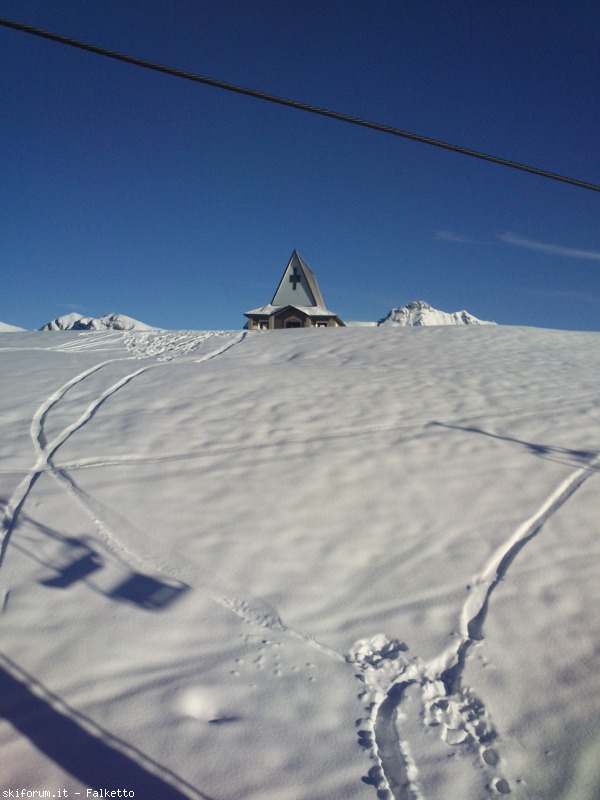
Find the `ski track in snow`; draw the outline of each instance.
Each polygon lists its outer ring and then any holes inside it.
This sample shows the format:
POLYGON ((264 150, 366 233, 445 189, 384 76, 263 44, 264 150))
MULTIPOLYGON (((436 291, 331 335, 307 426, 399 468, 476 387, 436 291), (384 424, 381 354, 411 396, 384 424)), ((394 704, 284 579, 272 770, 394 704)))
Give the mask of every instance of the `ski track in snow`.
MULTIPOLYGON (((562 481, 540 506, 497 550, 473 581, 460 615, 460 633, 453 645, 427 663, 407 654, 408 648, 403 642, 380 635, 356 642, 347 657, 282 622, 274 607, 258 598, 239 598, 222 587, 215 589, 215 576, 203 576, 198 569, 161 567, 129 550, 120 541, 114 530, 131 525, 79 487, 68 471, 101 462, 56 466, 53 459, 59 449, 70 437, 91 421, 102 405, 136 377, 181 355, 189 355, 211 336, 223 336, 225 332, 151 331, 104 334, 101 340, 96 332, 87 332, 79 339, 50 348, 57 351, 110 350, 110 344, 122 341, 131 355, 124 358, 153 359, 155 363, 136 369, 107 388, 90 403, 80 416, 48 442, 45 427, 48 415, 71 389, 122 357, 105 360, 71 378, 41 404, 31 419, 30 434, 38 460, 12 493, 4 508, 0 549, 0 569, 23 506, 41 473, 48 472, 90 517, 109 549, 122 557, 126 563, 178 581, 184 586, 195 586, 248 622, 293 636, 331 656, 357 667, 363 688, 359 695, 367 711, 358 734, 360 744, 368 750, 375 764, 363 781, 375 787, 379 800, 427 800, 419 783, 419 768, 411 752, 411 742, 424 727, 439 730, 439 759, 448 755, 447 747, 456 748, 469 757, 478 786, 478 797, 492 798, 512 792, 498 748, 498 736, 482 702, 461 681, 469 650, 485 637, 483 630, 493 592, 523 548, 596 470, 600 456, 593 458, 562 481)), ((216 350, 196 359, 196 364, 213 359, 240 343, 248 335, 245 331, 216 350)))
MULTIPOLYGON (((5 506, 2 522, 2 542, 0 546, 0 568, 3 563, 11 536, 18 519, 19 513, 38 478, 45 471, 56 477, 57 471, 52 461, 54 455, 70 436, 90 421, 104 403, 119 390, 140 374, 162 364, 154 364, 142 367, 125 376, 100 394, 74 422, 66 427, 52 440, 48 443, 45 431, 45 423, 49 413, 71 389, 84 381, 91 375, 110 364, 127 359, 122 357, 103 361, 79 373, 64 384, 45 400, 34 413, 30 427, 30 434, 37 457, 36 463, 15 489, 5 506)), ((88 332, 76 340, 59 344, 51 349, 56 351, 92 349, 103 349, 98 343, 123 341, 133 357, 142 358, 156 357, 157 361, 170 360, 178 354, 176 343, 183 332, 156 332, 147 333, 113 333, 99 337, 88 332), (153 344, 151 349, 147 344, 149 335, 153 344), (170 354, 168 358, 160 358, 166 352, 170 354)), ((193 349, 200 346, 212 335, 223 335, 223 332, 196 332, 195 342, 191 343, 189 335, 185 340, 185 346, 179 354, 188 353, 193 349)), ((201 362, 215 358, 243 340, 247 336, 245 332, 232 341, 196 361, 201 362)))
MULTIPOLYGON (((107 388, 91 402, 79 417, 48 442, 45 430, 45 424, 49 414, 70 390, 106 366, 126 359, 116 358, 101 362, 76 375, 60 387, 41 404, 33 416, 30 427, 30 434, 37 457, 36 463, 15 489, 5 507, 2 523, 3 540, 0 549, 0 568, 3 563, 11 537, 18 521, 19 514, 41 473, 48 473, 84 511, 93 522, 109 550, 119 556, 129 565, 176 580, 181 586, 202 588, 211 598, 246 621, 296 637, 334 658, 345 662, 345 656, 294 628, 283 624, 276 610, 268 603, 259 598, 239 597, 225 587, 214 587, 218 582, 214 575, 201 573, 199 569, 158 566, 149 559, 141 557, 121 543, 115 530, 133 527, 131 523, 98 501, 82 489, 68 472, 69 467, 55 465, 54 457, 61 446, 92 419, 105 402, 138 376, 151 369, 164 366, 178 356, 188 355, 203 344, 208 338, 227 335, 228 332, 160 331, 118 333, 110 336, 111 341, 122 340, 134 358, 153 358, 155 363, 141 367, 125 376, 107 388)), ((194 361, 200 363, 216 358, 242 342, 248 334, 244 331, 234 339, 194 361)), ((69 342, 56 346, 53 350, 72 350, 93 349, 94 335, 88 332, 83 341, 69 342)))
MULTIPOLYGON (((413 735, 425 726, 438 728, 441 742, 469 756, 475 772, 478 797, 496 798, 513 792, 496 744, 498 736, 482 702, 471 690, 462 684, 462 676, 470 648, 484 639, 483 629, 491 597, 498 584, 505 578, 512 563, 526 544, 539 534, 545 524, 598 469, 600 454, 591 458, 587 464, 574 471, 555 488, 541 505, 496 551, 482 570, 473 580, 460 615, 460 634, 457 641, 438 656, 425 663, 405 655, 409 648, 400 641, 381 635, 356 642, 347 659, 362 668, 357 676, 365 686, 359 697, 365 704, 367 717, 358 721, 366 729, 359 731, 359 742, 369 750, 375 764, 364 781, 375 786, 379 800, 426 800, 419 782, 418 766, 411 755, 410 735, 402 739, 399 729, 407 728, 413 735), (404 701, 411 690, 413 694, 410 704, 404 701), (413 690, 420 695, 416 702, 413 690)), ((438 755, 442 758, 449 755, 440 749, 438 755)))

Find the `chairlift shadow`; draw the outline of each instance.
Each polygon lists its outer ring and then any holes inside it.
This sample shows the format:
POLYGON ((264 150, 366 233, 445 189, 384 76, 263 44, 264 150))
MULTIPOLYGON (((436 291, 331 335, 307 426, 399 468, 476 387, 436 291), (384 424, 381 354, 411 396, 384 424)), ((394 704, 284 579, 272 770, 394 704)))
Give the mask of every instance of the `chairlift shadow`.
POLYGON ((50 531, 44 527, 44 533, 48 534, 62 545, 62 561, 66 563, 61 567, 46 563, 42 564, 53 570, 54 576, 41 579, 40 584, 49 588, 66 589, 83 580, 89 588, 113 601, 130 603, 145 611, 159 611, 169 606, 178 599, 190 588, 177 580, 167 581, 141 573, 129 570, 129 574, 110 590, 106 591, 86 580, 102 569, 111 569, 106 559, 86 541, 86 537, 66 536, 55 530, 50 531))
POLYGON ((139 573, 134 573, 107 595, 108 599, 131 603, 145 610, 152 611, 158 611, 165 608, 181 597, 181 595, 190 588, 184 584, 172 585, 159 580, 150 576, 139 573))
POLYGON ((84 579, 96 571, 102 568, 104 562, 98 553, 90 552, 60 570, 57 576, 41 581, 42 585, 55 588, 66 588, 78 581, 84 579))

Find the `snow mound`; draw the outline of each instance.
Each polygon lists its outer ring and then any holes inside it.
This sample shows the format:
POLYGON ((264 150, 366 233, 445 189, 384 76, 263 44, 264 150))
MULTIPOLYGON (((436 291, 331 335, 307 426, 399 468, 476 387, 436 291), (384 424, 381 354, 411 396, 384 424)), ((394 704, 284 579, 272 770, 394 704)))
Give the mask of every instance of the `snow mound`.
POLYGON ((0 332, 21 332, 27 329, 7 324, 9 323, 0 322, 0 332))
POLYGON ((40 330, 45 331, 80 330, 154 330, 158 330, 155 326, 151 326, 127 316, 120 314, 116 312, 112 312, 99 318, 85 317, 77 313, 73 313, 61 316, 44 325, 40 330))
POLYGON ((408 326, 466 325, 487 325, 496 323, 480 320, 464 310, 450 313, 435 309, 423 301, 414 301, 405 306, 391 309, 385 318, 379 321, 378 325, 390 324, 408 326))

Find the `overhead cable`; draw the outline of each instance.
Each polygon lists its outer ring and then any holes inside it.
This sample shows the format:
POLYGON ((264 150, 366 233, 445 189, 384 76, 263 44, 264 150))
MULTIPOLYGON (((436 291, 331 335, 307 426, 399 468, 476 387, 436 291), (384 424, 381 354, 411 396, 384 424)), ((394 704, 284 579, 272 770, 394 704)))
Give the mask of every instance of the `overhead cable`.
POLYGON ((141 67, 206 85, 341 121, 458 153, 572 185, 584 189, 600 192, 600 185, 565 176, 510 160, 400 129, 298 101, 289 99, 189 72, 111 50, 0 17, 0 25, 26 33, 141 67))

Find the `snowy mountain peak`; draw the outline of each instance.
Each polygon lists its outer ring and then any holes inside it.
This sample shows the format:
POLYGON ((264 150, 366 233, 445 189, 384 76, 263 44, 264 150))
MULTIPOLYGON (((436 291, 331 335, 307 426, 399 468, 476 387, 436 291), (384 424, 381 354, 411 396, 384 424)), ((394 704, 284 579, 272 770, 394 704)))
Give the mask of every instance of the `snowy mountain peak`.
POLYGON ((21 332, 26 330, 26 329, 6 323, 0 322, 0 332, 21 332))
POLYGON ((391 309, 385 318, 379 321, 378 325, 388 324, 408 326, 460 325, 484 325, 496 323, 480 320, 464 310, 450 313, 435 309, 424 301, 413 301, 404 306, 391 309))
POLYGON ((85 317, 77 313, 73 313, 61 316, 53 320, 39 329, 42 331, 83 330, 156 330, 155 326, 151 326, 127 316, 114 312, 112 312, 99 318, 85 317))

